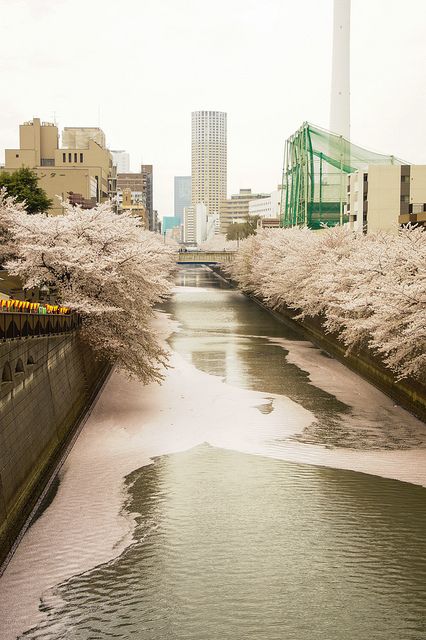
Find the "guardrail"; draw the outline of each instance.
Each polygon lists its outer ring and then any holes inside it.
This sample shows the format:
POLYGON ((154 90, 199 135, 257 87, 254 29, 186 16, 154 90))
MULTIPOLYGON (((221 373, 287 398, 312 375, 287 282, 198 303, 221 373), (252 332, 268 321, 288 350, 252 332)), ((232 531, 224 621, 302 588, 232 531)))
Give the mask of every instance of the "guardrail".
POLYGON ((31 337, 45 336, 70 332, 78 328, 81 324, 81 320, 78 313, 74 313, 65 315, 57 314, 50 314, 46 315, 38 314, 30 314, 19 312, 4 312, 0 314, 0 340, 7 340, 31 337))

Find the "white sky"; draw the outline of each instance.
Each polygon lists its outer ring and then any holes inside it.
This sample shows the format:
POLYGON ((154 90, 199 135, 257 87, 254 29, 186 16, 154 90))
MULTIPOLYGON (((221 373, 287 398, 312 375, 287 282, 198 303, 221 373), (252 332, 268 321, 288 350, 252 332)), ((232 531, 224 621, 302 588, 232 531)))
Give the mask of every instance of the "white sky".
MULTIPOLYGON (((154 205, 161 215, 173 215, 173 175, 190 175, 190 114, 194 109, 222 110, 228 113, 228 194, 244 188, 267 192, 275 189, 281 175, 284 140, 306 120, 328 128, 331 66, 332 0, 217 0, 213 2, 193 0, 0 0, 0 62, 1 76, 0 105, 0 162, 5 148, 18 147, 18 124, 35 116, 51 122, 54 112, 61 130, 64 126, 98 126, 98 113, 110 147, 129 151, 133 171, 141 161, 154 164, 154 205)), ((351 87, 352 106, 351 127, 352 141, 373 150, 393 154, 413 162, 426 163, 426 0, 352 0, 351 87)))

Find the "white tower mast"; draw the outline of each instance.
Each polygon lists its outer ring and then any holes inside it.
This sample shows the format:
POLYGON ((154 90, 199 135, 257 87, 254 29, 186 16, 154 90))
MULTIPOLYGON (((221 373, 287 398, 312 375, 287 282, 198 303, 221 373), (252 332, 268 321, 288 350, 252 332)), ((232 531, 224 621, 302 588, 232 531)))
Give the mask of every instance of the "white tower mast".
POLYGON ((330 130, 335 133, 349 139, 350 135, 350 0, 334 0, 333 52, 332 67, 331 99, 330 114, 330 130))

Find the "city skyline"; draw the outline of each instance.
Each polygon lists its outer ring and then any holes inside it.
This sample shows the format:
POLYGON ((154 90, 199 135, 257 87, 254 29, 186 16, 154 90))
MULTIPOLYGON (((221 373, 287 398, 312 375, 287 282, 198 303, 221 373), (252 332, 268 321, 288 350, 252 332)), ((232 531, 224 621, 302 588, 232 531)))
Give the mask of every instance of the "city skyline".
MULTIPOLYGON (((260 14, 253 2, 218 3, 218 11, 208 29, 200 6, 191 0, 186 7, 185 21, 180 21, 180 9, 168 0, 143 3, 144 36, 141 41, 138 17, 143 11, 138 3, 124 0, 118 13, 112 6, 101 12, 98 0, 88 5, 79 0, 72 4, 59 0, 53 8, 49 2, 23 0, 3 7, 0 29, 4 50, 2 79, 7 90, 1 92, 2 121, 0 125, 0 162, 5 148, 15 148, 17 124, 38 116, 45 121, 56 120, 61 128, 99 126, 106 132, 108 148, 128 151, 135 171, 143 163, 152 163, 155 169, 155 206, 163 216, 173 214, 173 177, 190 174, 190 112, 205 109, 225 111, 228 115, 228 196, 246 187, 258 192, 274 190, 281 177, 284 141, 304 120, 328 128, 331 75, 331 38, 333 26, 332 0, 307 1, 296 3, 268 1, 260 14), (124 102, 122 93, 111 90, 111 84, 95 83, 86 70, 101 50, 107 52, 112 38, 121 29, 127 34, 117 61, 111 61, 110 73, 115 74, 126 60, 126 76, 132 77, 144 61, 144 88, 129 85, 124 102), (64 46, 63 25, 74 26, 76 15, 84 8, 87 24, 97 24, 97 37, 84 39, 77 48, 64 46), (286 29, 283 40, 283 24, 304 24, 304 47, 301 53, 299 29, 286 29), (204 54, 195 60, 191 33, 204 54), (70 86, 77 86, 83 99, 70 99, 70 86), (289 51, 298 51, 292 63, 287 62, 289 51), (131 10, 135 18, 130 24, 126 17, 131 10), (174 27, 178 21, 182 25, 179 34, 174 27), (50 34, 48 39, 38 37, 41 32, 50 34)), ((422 116, 426 99, 420 60, 425 58, 423 2, 412 0, 403 14, 396 0, 358 0, 352 4, 351 27, 351 138, 356 144, 417 163, 426 162, 422 142, 426 134, 426 124, 422 116), (402 86, 407 99, 403 107, 400 95, 402 86), (403 114, 409 108, 409 118, 403 114)))

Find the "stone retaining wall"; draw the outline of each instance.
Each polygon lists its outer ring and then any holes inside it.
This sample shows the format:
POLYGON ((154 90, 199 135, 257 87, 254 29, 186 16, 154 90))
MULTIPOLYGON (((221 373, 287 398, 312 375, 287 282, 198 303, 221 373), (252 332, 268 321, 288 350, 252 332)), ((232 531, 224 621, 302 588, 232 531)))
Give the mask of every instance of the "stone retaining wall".
POLYGON ((91 405, 109 372, 109 366, 96 360, 90 350, 82 343, 77 330, 71 334, 53 335, 44 337, 10 340, 0 343, 0 566, 8 554, 18 534, 32 510, 63 450, 91 405))

